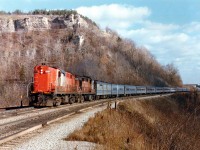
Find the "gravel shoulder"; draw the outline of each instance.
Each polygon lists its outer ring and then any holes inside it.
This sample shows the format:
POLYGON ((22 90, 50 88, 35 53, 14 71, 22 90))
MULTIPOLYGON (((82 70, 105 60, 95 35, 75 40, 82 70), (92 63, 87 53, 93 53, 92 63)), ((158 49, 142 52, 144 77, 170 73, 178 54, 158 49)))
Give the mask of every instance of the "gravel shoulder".
POLYGON ((11 141, 0 146, 0 149, 19 150, 67 150, 75 150, 73 149, 80 150, 78 149, 83 150, 93 149, 96 145, 93 143, 86 142, 72 141, 68 141, 62 140, 65 138, 76 129, 80 129, 83 125, 89 118, 94 116, 97 112, 101 111, 107 107, 105 106, 99 106, 97 107, 85 110, 61 120, 46 126, 45 127, 38 130, 32 132, 17 139, 11 141))

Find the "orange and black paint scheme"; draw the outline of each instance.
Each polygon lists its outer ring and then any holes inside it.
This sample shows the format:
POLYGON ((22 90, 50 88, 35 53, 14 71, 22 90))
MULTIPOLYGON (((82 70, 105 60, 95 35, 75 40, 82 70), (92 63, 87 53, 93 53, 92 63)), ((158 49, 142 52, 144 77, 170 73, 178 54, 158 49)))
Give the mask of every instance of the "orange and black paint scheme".
POLYGON ((88 77, 84 77, 76 76, 68 72, 66 72, 58 68, 54 67, 50 67, 46 65, 39 65, 34 67, 34 73, 33 84, 31 92, 31 96, 30 105, 39 106, 56 106, 61 104, 62 103, 69 103, 71 104, 75 102, 82 102, 85 100, 91 100, 95 97, 94 82, 88 77))

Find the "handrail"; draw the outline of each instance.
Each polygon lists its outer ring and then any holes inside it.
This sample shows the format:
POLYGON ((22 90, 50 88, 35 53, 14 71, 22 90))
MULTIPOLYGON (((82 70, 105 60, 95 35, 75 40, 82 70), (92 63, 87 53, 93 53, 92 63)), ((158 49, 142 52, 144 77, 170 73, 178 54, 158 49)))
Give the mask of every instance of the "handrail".
POLYGON ((27 98, 29 98, 29 89, 32 83, 33 85, 33 82, 32 82, 30 82, 27 86, 27 98))

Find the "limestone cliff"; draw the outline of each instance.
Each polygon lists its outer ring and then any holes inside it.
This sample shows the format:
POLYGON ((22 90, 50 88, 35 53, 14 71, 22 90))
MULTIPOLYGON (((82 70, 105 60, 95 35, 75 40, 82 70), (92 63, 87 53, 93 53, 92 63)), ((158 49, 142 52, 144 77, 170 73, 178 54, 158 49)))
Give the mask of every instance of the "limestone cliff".
POLYGON ((0 33, 12 32, 19 31, 38 31, 50 29, 72 28, 81 27, 88 27, 88 23, 78 14, 72 14, 68 16, 42 16, 36 15, 38 16, 33 15, 15 16, 0 16, 0 33))

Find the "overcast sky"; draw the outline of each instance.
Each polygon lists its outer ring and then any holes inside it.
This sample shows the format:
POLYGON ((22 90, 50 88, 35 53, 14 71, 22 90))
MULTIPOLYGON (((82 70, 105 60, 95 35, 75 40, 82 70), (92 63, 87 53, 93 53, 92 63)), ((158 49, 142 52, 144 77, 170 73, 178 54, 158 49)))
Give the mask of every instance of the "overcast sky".
POLYGON ((178 68, 184 83, 200 83, 200 0, 122 0, 57 0, 0 0, 0 10, 9 11, 13 11, 17 9, 28 11, 36 9, 75 9, 80 13, 92 19, 102 28, 108 27, 118 32, 123 37, 132 39, 139 46, 144 46, 150 50, 151 52, 162 65, 173 63, 178 68))

